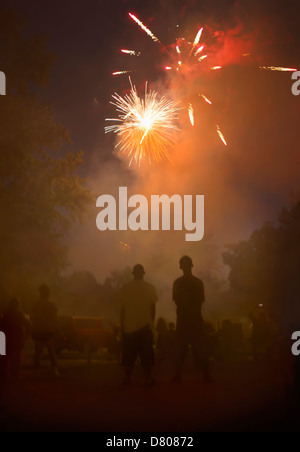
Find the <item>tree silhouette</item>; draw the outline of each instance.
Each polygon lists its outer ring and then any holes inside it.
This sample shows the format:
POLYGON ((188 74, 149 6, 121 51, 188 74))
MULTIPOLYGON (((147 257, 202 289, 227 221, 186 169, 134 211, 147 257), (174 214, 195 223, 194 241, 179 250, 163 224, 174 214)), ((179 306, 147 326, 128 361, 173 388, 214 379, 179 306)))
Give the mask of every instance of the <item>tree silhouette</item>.
POLYGON ((66 154, 62 151, 63 145, 71 143, 68 131, 55 121, 53 108, 40 99, 38 93, 47 84, 49 71, 53 64, 54 56, 45 50, 45 41, 42 37, 24 38, 24 26, 21 19, 0 7, 0 68, 7 76, 7 95, 0 98, 0 209, 1 213, 0 232, 0 267, 0 286, 5 287, 10 293, 25 285, 37 284, 44 279, 48 280, 57 275, 66 262, 65 251, 60 240, 72 223, 82 219, 90 200, 90 195, 77 171, 83 159, 83 152, 66 154))
POLYGON ((229 278, 231 294, 246 314, 256 304, 264 303, 271 314, 287 326, 300 319, 299 281, 300 271, 300 201, 289 210, 283 209, 279 216, 276 225, 268 223, 253 233, 249 240, 242 241, 237 244, 228 246, 228 250, 223 255, 224 261, 230 268, 229 278))

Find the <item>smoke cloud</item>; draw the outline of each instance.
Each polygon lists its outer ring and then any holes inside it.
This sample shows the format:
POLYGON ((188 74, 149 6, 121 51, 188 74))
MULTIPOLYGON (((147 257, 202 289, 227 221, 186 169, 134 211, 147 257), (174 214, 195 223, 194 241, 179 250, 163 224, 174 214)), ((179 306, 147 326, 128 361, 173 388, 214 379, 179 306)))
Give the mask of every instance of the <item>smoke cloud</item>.
MULTIPOLYGON (((171 296, 172 281, 179 275, 178 262, 183 253, 190 255, 194 261, 196 274, 212 273, 221 277, 226 276, 226 269, 223 265, 221 255, 226 244, 247 238, 256 227, 260 227, 266 221, 274 221, 281 207, 288 206, 299 194, 299 169, 300 157, 296 144, 298 140, 298 121, 300 110, 300 99, 293 96, 291 92, 292 81, 290 73, 269 73, 258 69, 261 60, 268 54, 266 65, 294 65, 298 62, 290 56, 289 61, 283 47, 275 49, 279 39, 271 26, 265 27, 265 45, 259 47, 262 21, 252 14, 243 26, 235 21, 231 28, 215 33, 216 53, 217 64, 225 65, 223 70, 190 79, 188 74, 180 80, 162 80, 151 83, 151 87, 167 97, 182 100, 182 110, 179 116, 179 125, 182 130, 172 151, 172 164, 166 161, 157 164, 128 167, 127 157, 117 156, 112 160, 102 164, 99 158, 103 144, 95 148, 92 168, 88 180, 89 187, 95 195, 95 206, 97 197, 103 194, 117 195, 120 186, 128 187, 129 195, 142 194, 148 197, 155 194, 205 195, 205 239, 198 243, 186 243, 183 232, 99 232, 96 227, 97 208, 92 214, 86 225, 76 228, 69 239, 69 258, 75 270, 91 270, 99 280, 104 280, 111 270, 121 270, 138 262, 145 266, 148 279, 159 287, 162 301, 161 313, 172 311, 171 296), (195 112, 195 127, 191 127, 185 107, 189 101, 193 103, 195 112), (216 132, 216 124, 220 125, 229 145, 225 148, 216 132), (210 107, 200 96, 202 92, 214 102, 210 107), (243 57, 242 53, 250 53, 249 57, 243 57)), ((104 145, 113 150, 113 136, 104 145)))

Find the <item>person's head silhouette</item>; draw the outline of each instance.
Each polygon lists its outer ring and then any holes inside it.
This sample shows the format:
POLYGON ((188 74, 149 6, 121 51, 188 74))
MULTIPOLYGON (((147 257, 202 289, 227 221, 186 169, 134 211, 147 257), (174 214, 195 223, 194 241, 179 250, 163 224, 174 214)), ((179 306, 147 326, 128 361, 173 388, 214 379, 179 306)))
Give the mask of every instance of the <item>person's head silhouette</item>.
POLYGON ((48 301, 50 296, 50 291, 49 287, 45 284, 44 284, 39 287, 40 299, 43 301, 48 301))
POLYGON ((139 281, 144 279, 145 272, 144 267, 140 264, 136 264, 133 269, 133 273, 132 273, 135 280, 139 280, 139 281))
POLYGON ((183 271, 184 275, 188 275, 192 274, 193 263, 192 259, 188 256, 183 256, 180 260, 180 269, 183 271))

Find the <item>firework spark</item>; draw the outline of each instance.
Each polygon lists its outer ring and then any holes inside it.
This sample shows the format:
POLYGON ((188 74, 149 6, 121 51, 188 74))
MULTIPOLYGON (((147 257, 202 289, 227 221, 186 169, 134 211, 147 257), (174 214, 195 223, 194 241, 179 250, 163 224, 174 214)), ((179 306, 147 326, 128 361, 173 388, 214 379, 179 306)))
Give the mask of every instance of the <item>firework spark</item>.
POLYGON ((129 70, 125 71, 118 71, 113 73, 112 75, 115 76, 130 74, 132 72, 129 70))
POLYGON ((195 52, 195 56, 196 56, 204 50, 204 45, 202 45, 202 46, 198 48, 199 49, 195 52))
POLYGON ((223 134, 219 126, 217 124, 217 131, 220 138, 224 144, 226 147, 227 145, 227 143, 223 134))
POLYGON ((193 106, 191 103, 189 106, 188 112, 189 110, 189 116, 192 127, 193 126, 195 125, 194 110, 193 106))
POLYGON ((131 247, 128 243, 120 241, 120 245, 123 252, 126 253, 130 253, 131 249, 131 247))
POLYGON ((284 72, 294 72, 298 70, 294 68, 281 67, 271 66, 270 66, 260 66, 259 68, 263 70, 275 71, 284 72))
POLYGON ((193 45, 193 49, 198 45, 201 39, 201 38, 203 31, 203 26, 198 32, 195 38, 193 45))
POLYGON ((298 70, 290 67, 266 66, 259 66, 259 69, 261 69, 265 71, 270 71, 287 72, 295 72, 298 70))
POLYGON ((142 54, 139 52, 137 52, 133 50, 123 49, 120 51, 125 54, 127 54, 131 56, 139 56, 142 54))
POLYGON ((105 128, 106 133, 112 132, 116 134, 118 138, 116 148, 128 156, 130 160, 130 166, 134 162, 140 165, 143 160, 148 159, 150 163, 154 161, 158 162, 164 158, 170 159, 169 150, 170 146, 175 145, 174 134, 178 129, 176 125, 177 115, 179 110, 177 102, 170 101, 163 97, 159 98, 158 93, 154 91, 148 91, 147 82, 144 98, 140 98, 135 87, 131 85, 131 90, 130 94, 123 97, 117 94, 113 95, 113 104, 119 114, 117 119, 107 119, 107 121, 113 121, 118 123, 105 128))
POLYGON ((151 31, 151 30, 146 27, 143 23, 143 22, 139 20, 136 16, 131 13, 129 13, 129 15, 139 26, 142 30, 156 42, 159 43, 160 41, 151 31))
POLYGON ((209 100, 206 96, 202 94, 201 96, 205 101, 206 102, 211 105, 212 105, 212 101, 209 100))

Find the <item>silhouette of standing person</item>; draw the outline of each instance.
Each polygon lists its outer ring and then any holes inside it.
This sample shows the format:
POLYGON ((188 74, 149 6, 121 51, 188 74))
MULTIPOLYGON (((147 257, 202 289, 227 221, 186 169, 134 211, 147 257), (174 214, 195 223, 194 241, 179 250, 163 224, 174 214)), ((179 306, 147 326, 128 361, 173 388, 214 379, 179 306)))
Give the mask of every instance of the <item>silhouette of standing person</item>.
POLYGON ((183 272, 183 276, 175 281, 173 288, 173 300, 177 307, 176 349, 175 352, 175 374, 173 378, 173 382, 180 382, 183 367, 190 344, 195 357, 197 367, 202 370, 205 382, 211 382, 211 378, 209 372, 209 363, 207 350, 205 349, 204 332, 204 325, 202 315, 202 305, 205 301, 205 295, 203 282, 192 274, 193 265, 192 258, 185 256, 180 259, 180 268, 183 272))
POLYGON ((154 365, 153 336, 153 326, 155 318, 156 306, 157 299, 156 290, 154 286, 145 282, 144 279, 145 271, 143 265, 136 265, 133 270, 134 281, 124 286, 121 293, 121 323, 123 338, 123 356, 122 363, 125 368, 125 377, 123 382, 125 386, 129 385, 136 360, 140 357, 142 366, 145 376, 147 386, 151 386, 155 383, 152 377, 152 369, 154 365))
POLYGON ((8 309, 5 312, 3 318, 3 325, 6 336, 6 352, 5 371, 5 375, 8 380, 18 380, 21 368, 22 352, 26 339, 29 333, 29 322, 20 308, 20 300, 16 298, 10 301, 8 309))
POLYGON ((52 368, 55 375, 59 376, 55 346, 55 337, 59 330, 58 325, 58 311, 56 305, 50 301, 50 291, 48 285, 43 285, 39 287, 40 299, 34 307, 31 315, 32 327, 32 336, 35 343, 35 364, 37 368, 39 368, 42 354, 44 348, 47 348, 52 368))

